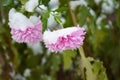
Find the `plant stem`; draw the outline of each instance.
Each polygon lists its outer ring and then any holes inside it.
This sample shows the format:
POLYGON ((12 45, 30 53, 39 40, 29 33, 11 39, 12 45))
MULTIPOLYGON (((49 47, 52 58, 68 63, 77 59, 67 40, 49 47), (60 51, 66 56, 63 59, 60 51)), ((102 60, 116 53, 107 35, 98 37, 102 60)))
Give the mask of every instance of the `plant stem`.
MULTIPOLYGON (((68 5, 70 13, 72 20, 72 21, 75 27, 76 25, 77 27, 77 21, 74 13, 71 8, 69 0, 68 1, 68 5)), ((79 52, 82 58, 85 58, 85 54, 82 46, 80 47, 79 48, 79 52)))
POLYGON ((85 54, 83 48, 84 47, 79 47, 79 52, 82 58, 85 58, 85 54))
POLYGON ((68 6, 70 13, 72 20, 72 21, 75 27, 76 25, 77 27, 77 22, 74 14, 71 8, 70 3, 68 0, 68 6))

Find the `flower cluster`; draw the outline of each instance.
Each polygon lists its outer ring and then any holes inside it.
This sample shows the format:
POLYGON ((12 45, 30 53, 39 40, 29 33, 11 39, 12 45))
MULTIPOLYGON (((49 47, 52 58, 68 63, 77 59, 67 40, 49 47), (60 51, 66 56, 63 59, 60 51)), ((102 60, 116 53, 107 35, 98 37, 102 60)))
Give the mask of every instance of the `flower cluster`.
MULTIPOLYGON (((77 26, 66 28, 61 29, 52 31, 48 30, 46 30, 42 35, 42 23, 40 19, 41 18, 35 15, 30 16, 29 18, 27 17, 22 13, 17 11, 13 8, 9 11, 9 23, 8 23, 11 29, 11 33, 13 40, 19 43, 26 43, 35 44, 43 40, 43 41, 48 49, 53 52, 59 52, 69 49, 73 49, 78 48, 78 47, 83 45, 83 41, 85 37, 84 38, 85 33, 85 29, 83 28, 79 28, 81 27, 77 26)), ((29 12, 33 12, 34 8, 38 5, 38 0, 34 1, 35 0, 29 0, 25 5, 25 10, 29 12), (34 2, 34 4, 31 3, 34 2), (29 7, 32 6, 32 8, 29 7), (35 4, 37 5, 34 5, 35 4)))

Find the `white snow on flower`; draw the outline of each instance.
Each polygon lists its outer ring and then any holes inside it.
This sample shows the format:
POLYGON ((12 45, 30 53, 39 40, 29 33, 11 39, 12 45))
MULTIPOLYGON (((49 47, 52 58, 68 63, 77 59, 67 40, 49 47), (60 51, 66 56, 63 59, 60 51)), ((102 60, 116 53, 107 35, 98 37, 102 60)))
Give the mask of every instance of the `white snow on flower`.
POLYGON ((38 5, 38 0, 28 0, 25 4, 25 10, 29 12, 33 12, 34 10, 38 5))
POLYGON ((31 70, 27 68, 28 69, 25 69, 24 73, 24 77, 29 77, 31 74, 31 70))
POLYGON ((114 10, 115 6, 114 5, 114 0, 105 0, 102 4, 102 12, 109 14, 111 14, 114 10))
POLYGON ((72 27, 70 28, 64 29, 51 32, 52 31, 48 31, 50 30, 44 32, 43 37, 44 42, 53 43, 55 43, 57 40, 59 36, 63 36, 64 35, 70 34, 78 29, 76 28, 78 27, 72 27), (48 36, 48 33, 50 35, 48 36), (49 37, 50 37, 51 38, 47 38, 49 37))
POLYGON ((33 52, 34 56, 35 55, 42 53, 43 53, 43 51, 42 46, 40 42, 39 42, 35 44, 29 44, 31 43, 27 44, 29 48, 31 48, 33 52))
POLYGON ((28 18, 23 14, 19 12, 17 12, 13 7, 9 12, 9 23, 8 23, 11 29, 11 33, 13 40, 17 41, 15 42, 24 43, 36 43, 42 40, 42 24, 39 16, 38 18, 36 15, 30 16, 30 18, 28 18))
POLYGON ((94 0, 95 3, 98 4, 102 1, 100 0, 94 0))
POLYGON ((60 17, 61 23, 62 24, 66 23, 65 22, 65 18, 61 16, 61 15, 56 12, 51 12, 48 19, 47 25, 48 29, 52 30, 56 28, 61 28, 61 25, 60 27, 55 19, 54 15, 58 15, 60 17))
POLYGON ((75 27, 70 27, 61 29, 54 31, 45 31, 43 35, 43 40, 45 44, 45 45, 50 51, 55 52, 61 52, 65 50, 72 50, 77 48, 83 45, 83 41, 85 37, 84 38, 85 33, 86 33, 84 28, 81 28, 77 26, 75 27))
POLYGON ((24 30, 28 27, 31 26, 31 27, 35 25, 33 24, 36 23, 39 21, 39 18, 35 16, 31 16, 29 20, 25 15, 21 14, 23 13, 17 12, 13 7, 9 12, 9 23, 8 23, 10 26, 10 28, 19 29, 24 30), (36 19, 36 20, 35 21, 35 19, 36 19), (28 25, 29 25, 30 26, 28 26, 28 25))
POLYGON ((78 0, 74 1, 70 1, 71 10, 72 8, 74 10, 77 6, 82 5, 87 6, 87 2, 84 0, 78 0))
POLYGON ((57 27, 57 23, 56 20, 55 20, 53 15, 51 14, 50 13, 47 23, 47 27, 50 28, 50 29, 55 27, 56 25, 57 27))
POLYGON ((38 13, 43 14, 44 12, 45 11, 49 9, 44 5, 42 4, 43 5, 39 5, 36 9, 36 10, 38 13))
POLYGON ((59 5, 59 0, 50 0, 49 4, 49 8, 52 10, 54 10, 58 9, 59 5))
POLYGON ((29 18, 32 23, 33 24, 37 24, 38 22, 39 20, 40 22, 40 17, 38 17, 34 15, 33 16, 29 16, 31 17, 29 18))

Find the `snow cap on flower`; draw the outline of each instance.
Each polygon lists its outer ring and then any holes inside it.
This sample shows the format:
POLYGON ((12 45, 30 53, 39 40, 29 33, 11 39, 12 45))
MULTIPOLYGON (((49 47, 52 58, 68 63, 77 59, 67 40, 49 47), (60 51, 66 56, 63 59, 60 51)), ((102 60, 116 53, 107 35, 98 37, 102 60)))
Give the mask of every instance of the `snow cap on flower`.
POLYGON ((51 51, 54 52, 58 52, 59 51, 60 52, 64 50, 70 49, 74 49, 82 45, 83 45, 84 35, 85 35, 84 28, 76 27, 69 27, 71 28, 66 28, 58 30, 52 32, 48 30, 49 31, 45 31, 43 35, 43 39, 47 48, 51 51))
POLYGON ((38 4, 38 0, 28 0, 25 5, 25 10, 29 12, 33 12, 36 6, 37 8, 38 4))
POLYGON ((40 20, 39 21, 40 17, 34 16, 30 16, 30 18, 28 18, 24 15, 22 13, 18 12, 13 8, 9 11, 9 23, 8 23, 11 29, 11 33, 12 37, 16 42, 23 43, 23 42, 28 43, 34 43, 39 42, 42 38, 42 24, 40 20))

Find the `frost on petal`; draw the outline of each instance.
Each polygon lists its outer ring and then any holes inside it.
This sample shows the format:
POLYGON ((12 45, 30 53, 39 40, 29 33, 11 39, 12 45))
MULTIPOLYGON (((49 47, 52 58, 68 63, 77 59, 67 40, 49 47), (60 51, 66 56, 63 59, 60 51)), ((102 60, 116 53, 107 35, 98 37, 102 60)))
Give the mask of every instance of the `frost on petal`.
POLYGON ((42 40, 42 24, 40 23, 37 24, 31 27, 29 27, 25 30, 24 31, 20 30, 17 30, 13 28, 11 30, 12 37, 16 42, 23 43, 23 42, 26 43, 32 43, 33 44, 38 42, 42 40))
POLYGON ((25 6, 25 10, 29 12, 33 12, 36 6, 37 8, 38 4, 38 0, 28 0, 28 2, 26 2, 25 6))
POLYGON ((74 49, 82 45, 83 43, 85 32, 84 33, 84 28, 74 27, 70 28, 68 28, 55 31, 51 32, 49 31, 45 31, 43 35, 43 39, 47 48, 53 52, 57 52, 60 51, 60 52, 64 50, 70 49, 74 49))

